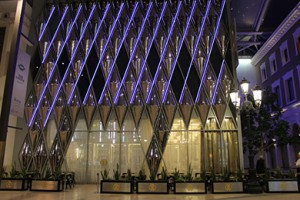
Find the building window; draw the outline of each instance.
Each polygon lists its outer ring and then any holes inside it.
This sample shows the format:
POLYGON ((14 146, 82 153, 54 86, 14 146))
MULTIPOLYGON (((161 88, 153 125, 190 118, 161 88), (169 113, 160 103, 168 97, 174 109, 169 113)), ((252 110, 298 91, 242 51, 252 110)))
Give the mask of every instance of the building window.
POLYGON ((283 77, 284 83, 285 96, 287 104, 288 104, 296 100, 296 96, 295 87, 294 83, 293 70, 290 70, 290 71, 286 73, 283 77))
POLYGON ((275 54, 274 52, 269 58, 271 73, 272 74, 274 74, 277 70, 277 64, 275 54))
POLYGON ((299 55, 300 57, 300 27, 298 27, 293 34, 295 46, 295 50, 297 51, 295 51, 296 55, 299 55))
POLYGON ((285 65, 288 61, 289 63, 290 57, 289 59, 289 54, 288 50, 287 41, 285 41, 280 47, 281 56, 282 64, 283 65, 285 65))
POLYGON ((288 102, 290 102, 294 100, 295 100, 294 85, 292 77, 286 80, 287 98, 288 102))
POLYGON ((266 69, 265 64, 262 64, 260 68, 261 72, 261 77, 263 83, 267 78, 267 73, 266 69))
POLYGON ((280 79, 277 80, 272 83, 273 93, 275 93, 277 97, 276 104, 281 107, 283 106, 282 101, 281 89, 280 84, 280 79))
POLYGON ((281 99, 281 93, 279 85, 277 85, 274 89, 274 93, 275 93, 277 97, 276 104, 281 107, 282 106, 281 99))
POLYGON ((284 61, 285 63, 289 61, 288 49, 284 49, 283 53, 284 57, 284 61))

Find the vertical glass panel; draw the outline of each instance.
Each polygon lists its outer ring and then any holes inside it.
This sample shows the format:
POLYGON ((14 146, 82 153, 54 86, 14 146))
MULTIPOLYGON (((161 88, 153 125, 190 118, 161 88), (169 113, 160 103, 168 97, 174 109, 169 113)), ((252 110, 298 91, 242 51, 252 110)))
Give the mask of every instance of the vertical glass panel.
POLYGON ((191 164, 191 168, 193 169, 193 174, 194 178, 195 173, 200 173, 205 169, 202 169, 201 155, 204 155, 203 151, 202 153, 201 142, 202 138, 201 137, 201 132, 199 131, 189 131, 188 134, 188 159, 189 159, 188 163, 191 164))
POLYGON ((153 129, 151 124, 149 118, 146 118, 146 115, 143 115, 141 120, 140 122, 139 131, 138 131, 140 142, 142 146, 143 151, 146 152, 149 147, 153 133, 153 129))
POLYGON ((48 122, 47 129, 47 133, 45 137, 46 137, 47 145, 48 145, 48 149, 50 149, 53 143, 55 136, 57 132, 57 130, 56 123, 54 119, 50 119, 48 122))
POLYGON ((224 142, 224 157, 223 155, 224 161, 224 167, 225 165, 229 172, 238 172, 239 168, 239 159, 238 142, 237 131, 227 131, 222 133, 223 138, 224 142))
POLYGON ((138 141, 138 136, 136 132, 125 132, 121 133, 122 142, 121 147, 121 173, 126 173, 128 168, 129 170, 130 168, 133 174, 132 175, 138 176, 138 171, 142 168, 145 156, 145 154, 142 149, 142 146, 139 140, 138 141))
POLYGON ((182 131, 178 130, 177 131, 173 129, 169 137, 167 146, 166 147, 163 157, 165 163, 168 170, 168 171, 172 172, 176 169, 175 168, 181 172, 182 173, 186 173, 188 162, 188 143, 187 132, 182 131))
POLYGON ((70 143, 66 157, 66 161, 67 169, 70 171, 75 172, 76 176, 76 182, 84 183, 87 181, 86 176, 87 151, 88 136, 89 135, 85 133, 87 132, 75 131, 73 135, 71 143, 70 143))

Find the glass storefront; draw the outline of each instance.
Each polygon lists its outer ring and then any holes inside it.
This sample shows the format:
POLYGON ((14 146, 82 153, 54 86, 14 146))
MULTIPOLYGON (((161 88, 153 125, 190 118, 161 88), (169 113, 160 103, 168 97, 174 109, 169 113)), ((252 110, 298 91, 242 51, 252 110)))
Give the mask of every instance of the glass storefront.
MULTIPOLYGON (((77 182, 96 182, 97 178, 97 174, 106 169, 110 171, 111 178, 118 163, 122 173, 126 173, 127 169, 131 169, 133 175, 137 175, 140 169, 145 168, 148 178, 150 173, 149 167, 146 160, 148 151, 153 134, 153 130, 149 119, 143 118, 137 131, 134 127, 133 120, 126 120, 121 131, 116 120, 110 120, 107 130, 103 132, 103 127, 99 120, 94 121, 90 132, 87 131, 85 120, 79 120, 70 144, 64 165, 68 171, 75 171, 77 182)), ((200 121, 196 116, 192 116, 190 124, 186 131, 182 118, 175 118, 167 142, 164 152, 158 152, 162 154, 161 162, 156 162, 159 165, 158 174, 164 166, 170 174, 176 169, 185 174, 190 164, 193 171, 193 177, 196 173, 209 172, 221 173, 226 169, 232 172, 236 172, 239 168, 239 162, 238 139, 237 132, 233 121, 229 119, 225 118, 222 132, 217 126, 215 119, 208 119, 206 127, 209 129, 204 131, 200 121)))

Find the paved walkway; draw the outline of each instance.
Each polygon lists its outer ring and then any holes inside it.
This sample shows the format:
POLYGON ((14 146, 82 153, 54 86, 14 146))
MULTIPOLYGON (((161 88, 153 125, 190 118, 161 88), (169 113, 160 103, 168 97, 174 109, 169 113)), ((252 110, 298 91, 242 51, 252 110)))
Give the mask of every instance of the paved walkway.
POLYGON ((3 200, 243 200, 300 200, 300 193, 273 193, 251 194, 211 194, 191 195, 171 194, 163 195, 123 194, 103 194, 97 193, 96 185, 81 185, 77 184, 73 189, 68 189, 62 192, 44 192, 22 191, 0 191, 0 199, 3 200))

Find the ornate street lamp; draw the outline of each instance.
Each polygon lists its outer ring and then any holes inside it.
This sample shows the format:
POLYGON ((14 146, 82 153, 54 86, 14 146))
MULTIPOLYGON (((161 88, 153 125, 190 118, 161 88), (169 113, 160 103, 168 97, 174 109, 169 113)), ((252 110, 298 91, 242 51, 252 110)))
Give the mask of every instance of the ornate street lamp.
MULTIPOLYGON (((251 101, 248 100, 248 98, 250 82, 248 81, 245 78, 241 81, 240 86, 242 91, 244 95, 245 99, 242 106, 242 110, 245 112, 247 120, 247 130, 250 135, 251 133, 250 127, 251 129, 250 120, 250 114, 254 109, 259 109, 262 99, 262 92, 261 88, 257 85, 252 89, 253 96, 256 106, 255 108, 253 106, 251 101)), ((248 141, 249 156, 248 154, 249 164, 249 177, 247 185, 247 191, 250 193, 261 193, 262 189, 256 178, 256 170, 254 166, 254 156, 253 141, 253 137, 249 137, 247 143, 248 141)), ((239 101, 238 90, 232 90, 230 93, 230 97, 232 102, 238 111, 239 109, 239 101)))

